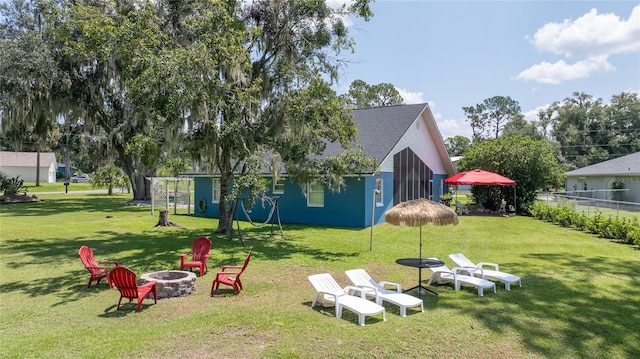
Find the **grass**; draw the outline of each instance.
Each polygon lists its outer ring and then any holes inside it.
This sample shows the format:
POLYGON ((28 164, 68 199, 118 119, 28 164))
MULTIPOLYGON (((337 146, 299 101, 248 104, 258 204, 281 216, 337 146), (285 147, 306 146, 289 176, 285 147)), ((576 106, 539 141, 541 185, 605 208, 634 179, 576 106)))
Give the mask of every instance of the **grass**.
MULTIPOLYGON (((44 192, 55 192, 64 193, 65 189, 64 180, 59 180, 55 183, 43 182, 45 181, 40 182, 40 186, 36 186, 34 182, 25 182, 24 185, 28 187, 28 194, 37 194, 44 192)), ((72 191, 84 191, 96 189, 105 189, 106 187, 97 186, 95 189, 91 183, 86 182, 84 183, 69 183, 68 188, 65 190, 72 191)))
MULTIPOLYGON (((423 226, 423 254, 440 258, 451 267, 448 253, 463 252, 472 260, 498 262, 503 270, 522 276, 523 285, 508 292, 499 284, 497 292, 478 297, 473 287, 454 291, 452 286, 435 286, 440 296, 424 295, 425 313, 409 309, 407 318, 401 318, 397 307, 387 306, 387 322, 378 317, 367 317, 365 327, 357 326, 357 317, 346 310, 343 319, 335 318, 333 308, 310 307, 314 294, 306 276, 329 271, 342 285, 347 285, 344 270, 362 267, 379 280, 397 281, 407 288, 417 285, 418 270, 397 265, 394 259, 419 255, 418 229, 381 224, 374 228, 373 251, 369 251, 370 230, 284 224, 286 240, 267 236, 268 228, 259 230, 242 223, 246 244, 213 235, 217 220, 180 215, 170 217, 181 228, 154 228, 158 216, 151 216, 149 207, 122 206, 131 195, 75 194, 40 194, 41 203, 2 205, 0 211, 0 358, 48 357, 53 358, 205 358, 336 358, 359 357, 390 358, 640 358, 640 250, 525 217, 461 216, 458 227, 423 226), (213 242, 208 274, 197 279, 197 292, 186 298, 144 302, 141 312, 135 312, 135 302, 124 304, 118 312, 115 308, 120 294, 103 283, 87 288, 88 274, 76 255, 81 244, 91 246, 98 260, 114 259, 138 273, 179 267, 179 254, 188 252, 192 240, 199 235, 209 235, 213 242), (240 264, 249 249, 254 253, 244 278, 245 290, 236 296, 226 288, 213 298, 208 295, 215 272, 224 264, 240 264)), ((429 271, 422 272, 425 285, 429 271)))

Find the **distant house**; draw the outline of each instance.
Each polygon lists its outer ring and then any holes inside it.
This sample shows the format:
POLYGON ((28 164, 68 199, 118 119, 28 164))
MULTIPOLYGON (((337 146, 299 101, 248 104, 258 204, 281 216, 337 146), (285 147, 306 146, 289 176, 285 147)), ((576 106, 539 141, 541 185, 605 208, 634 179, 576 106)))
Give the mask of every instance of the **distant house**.
MULTIPOLYGON (((58 173, 64 177, 65 175, 66 177, 66 165, 62 164, 59 164, 57 169, 58 173)), ((69 177, 74 175, 76 170, 76 168, 72 166, 70 166, 69 169, 69 177)))
MULTIPOLYGON (((36 182, 37 152, 16 152, 0 151, 0 171, 11 178, 18 177, 26 182, 36 182)), ((40 182, 56 183, 56 172, 58 168, 57 162, 54 153, 49 152, 45 153, 40 153, 40 182)))
POLYGON ((623 190, 618 192, 623 193, 619 198, 624 201, 640 203, 640 151, 632 154, 599 163, 568 172, 567 171, 566 191, 582 196, 604 199, 612 199, 614 191, 609 191, 613 188, 614 182, 622 183, 623 190))
MULTIPOLYGON (((278 196, 279 211, 282 222, 362 228, 384 221, 384 213, 397 203, 418 198, 426 198, 438 201, 444 189, 443 180, 456 173, 432 114, 427 104, 416 104, 353 110, 353 115, 358 131, 357 143, 362 145, 366 155, 375 158, 378 171, 360 176, 352 175, 345 178, 346 188, 337 193, 312 183, 300 185, 286 179, 286 173, 278 183, 271 183, 267 196, 278 196)), ((196 215, 217 218, 219 214, 220 179, 212 174, 189 174, 194 180, 196 215)), ((250 214, 252 220, 263 221, 269 217, 270 205, 259 201, 251 208, 245 208, 250 214)), ((331 143, 323 154, 327 156, 340 153, 342 149, 338 143, 331 143)), ((237 214, 240 219, 245 220, 245 214, 239 209, 237 214)))

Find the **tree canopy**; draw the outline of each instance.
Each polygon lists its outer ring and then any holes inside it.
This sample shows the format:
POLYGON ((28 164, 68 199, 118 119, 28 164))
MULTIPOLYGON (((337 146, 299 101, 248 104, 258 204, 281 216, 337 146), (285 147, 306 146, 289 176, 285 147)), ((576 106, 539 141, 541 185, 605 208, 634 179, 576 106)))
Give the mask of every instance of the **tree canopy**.
MULTIPOLYGON (((535 200, 536 193, 542 189, 562 186, 564 179, 564 169, 555 156, 554 151, 547 141, 534 139, 519 135, 501 137, 476 143, 458 163, 458 171, 465 171, 478 168, 497 173, 513 180, 517 183, 516 207, 519 213, 526 213, 535 200)), ((513 189, 509 186, 474 186, 472 190, 473 195, 487 208, 497 210, 503 199, 513 206, 513 189)))
MULTIPOLYGON (((77 129, 87 131, 94 144, 104 144, 103 153, 114 154, 132 183, 134 199, 150 199, 150 185, 146 178, 153 176, 162 164, 184 154, 190 157, 196 171, 219 175, 221 179, 220 231, 230 231, 233 197, 248 188, 254 192, 264 190, 264 182, 256 179, 269 167, 276 177, 284 170, 291 179, 302 184, 314 177, 329 188, 340 188, 344 174, 369 170, 373 163, 353 142, 357 131, 350 112, 331 87, 344 63, 340 53, 354 49, 345 20, 356 15, 366 20, 372 16, 368 0, 359 0, 336 6, 323 1, 289 0, 228 1, 216 0, 171 1, 123 0, 92 1, 83 0, 71 2, 31 2, 41 11, 46 37, 38 38, 43 59, 49 59, 46 66, 30 61, 24 62, 49 73, 63 73, 69 91, 56 93, 47 82, 48 100, 60 105, 59 114, 46 116, 50 122, 58 118, 65 122, 66 144, 72 146, 71 134, 77 129), (341 143, 345 149, 343 155, 327 158, 321 157, 327 141, 341 143)), ((3 114, 12 115, 14 107, 8 100, 26 97, 4 81, 2 96, 3 114)), ((23 6, 22 0, 12 0, 3 13, 7 32, 21 30, 13 24, 23 16, 12 13, 9 5, 23 6)), ((22 48, 17 39, 4 36, 4 48, 22 48)), ((11 65, 8 54, 2 53, 3 65, 11 65)))
MULTIPOLYGON (((518 103, 509 97, 495 96, 473 106, 462 107, 473 132, 472 139, 473 144, 492 138, 503 136, 520 135, 534 139, 546 139, 555 151, 557 159, 569 170, 583 167, 640 151, 640 99, 638 94, 625 92, 611 96, 610 104, 604 105, 602 99, 580 92, 574 92, 571 97, 567 97, 561 102, 555 102, 537 111, 537 121, 526 121, 518 103)), ((458 139, 446 139, 446 143, 454 144, 458 139)))
POLYGON ((502 132, 506 124, 515 119, 522 117, 520 105, 517 101, 508 96, 495 96, 486 99, 481 103, 474 106, 468 106, 462 108, 472 129, 473 133, 474 141, 489 138, 498 138, 502 132))
POLYGON ((354 80, 350 85, 348 92, 340 96, 349 107, 358 109, 365 108, 390 106, 403 104, 404 102, 397 89, 391 83, 382 83, 375 85, 370 85, 362 80, 354 80))
POLYGON ((449 156, 461 156, 465 154, 471 146, 471 140, 466 137, 459 135, 457 135, 451 138, 447 138, 444 142, 448 152, 449 156))

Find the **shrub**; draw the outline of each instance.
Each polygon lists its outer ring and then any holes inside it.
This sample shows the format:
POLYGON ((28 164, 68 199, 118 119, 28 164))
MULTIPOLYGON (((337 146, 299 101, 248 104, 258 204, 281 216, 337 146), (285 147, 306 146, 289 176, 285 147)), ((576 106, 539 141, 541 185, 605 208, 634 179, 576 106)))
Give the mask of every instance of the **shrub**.
POLYGON ((108 189, 108 195, 113 195, 113 188, 130 189, 130 183, 128 178, 124 172, 120 168, 116 166, 111 164, 98 168, 92 176, 92 184, 94 188, 97 186, 106 186, 108 189))
POLYGON ((597 212, 589 218, 584 212, 580 213, 574 212, 570 206, 551 207, 541 202, 537 202, 532 205, 530 212, 534 218, 558 224, 569 228, 573 228, 591 233, 600 237, 619 241, 623 243, 630 244, 640 245, 640 223, 637 218, 632 219, 620 218, 604 217, 601 212, 597 212))
POLYGON ((5 192, 3 194, 9 196, 21 193, 25 196, 28 191, 28 187, 24 185, 24 181, 17 176, 13 178, 9 178, 6 174, 2 173, 0 175, 0 189, 5 192))

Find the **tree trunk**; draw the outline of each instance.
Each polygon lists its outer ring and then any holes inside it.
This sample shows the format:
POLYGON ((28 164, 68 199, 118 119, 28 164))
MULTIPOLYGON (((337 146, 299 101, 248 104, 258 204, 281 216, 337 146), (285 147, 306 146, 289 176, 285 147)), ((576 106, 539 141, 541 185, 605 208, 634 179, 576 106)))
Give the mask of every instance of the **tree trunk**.
POLYGON ((169 211, 165 209, 159 211, 159 218, 158 222, 155 227, 162 226, 167 226, 177 227, 181 226, 175 223, 174 223, 169 220, 169 211))
POLYGON ((219 218, 218 227, 215 233, 226 234, 230 234, 232 230, 233 222, 233 203, 229 207, 228 193, 222 192, 224 187, 228 190, 228 186, 224 186, 223 186, 221 182, 221 196, 219 204, 219 218))
POLYGON ((36 143, 37 158, 36 163, 36 181, 35 186, 38 187, 40 186, 40 148, 39 143, 36 143))
POLYGON ((132 165, 125 165, 124 169, 131 183, 131 188, 133 192, 133 200, 146 201, 151 201, 151 181, 147 180, 146 177, 153 177, 153 174, 146 175, 139 170, 134 169, 132 165))
POLYGON ((216 233, 227 234, 231 234, 233 223, 233 211, 234 207, 233 204, 229 207, 229 187, 233 176, 229 160, 226 166, 222 167, 227 170, 221 170, 220 187, 219 216, 219 221, 216 233))
POLYGON ((146 201, 151 199, 149 186, 147 186, 147 181, 144 174, 137 172, 134 176, 133 188, 134 196, 134 200, 142 200, 146 201))

